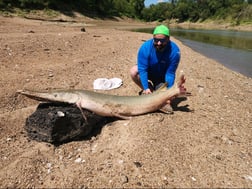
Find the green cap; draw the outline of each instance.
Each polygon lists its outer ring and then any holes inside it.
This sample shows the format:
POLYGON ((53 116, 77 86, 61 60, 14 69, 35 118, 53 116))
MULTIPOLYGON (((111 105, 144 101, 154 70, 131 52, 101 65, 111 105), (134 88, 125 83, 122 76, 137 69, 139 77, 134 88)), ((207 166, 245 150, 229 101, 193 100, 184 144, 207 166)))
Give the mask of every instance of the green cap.
POLYGON ((163 34, 164 35, 169 36, 169 29, 164 25, 161 25, 157 26, 154 30, 153 35, 159 34, 163 34))

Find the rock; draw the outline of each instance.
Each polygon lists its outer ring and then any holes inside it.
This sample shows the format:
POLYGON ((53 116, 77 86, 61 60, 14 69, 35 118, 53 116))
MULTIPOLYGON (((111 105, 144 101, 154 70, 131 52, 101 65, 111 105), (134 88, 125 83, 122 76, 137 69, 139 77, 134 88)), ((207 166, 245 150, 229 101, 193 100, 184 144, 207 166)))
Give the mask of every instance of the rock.
POLYGON ((35 112, 29 116, 26 120, 25 129, 29 138, 37 141, 41 141, 50 143, 54 144, 61 143, 74 140, 85 137, 91 133, 91 131, 105 123, 107 119, 104 117, 95 114, 87 110, 82 109, 87 119, 87 124, 80 111, 75 105, 71 105, 62 103, 41 103, 37 108, 35 112))

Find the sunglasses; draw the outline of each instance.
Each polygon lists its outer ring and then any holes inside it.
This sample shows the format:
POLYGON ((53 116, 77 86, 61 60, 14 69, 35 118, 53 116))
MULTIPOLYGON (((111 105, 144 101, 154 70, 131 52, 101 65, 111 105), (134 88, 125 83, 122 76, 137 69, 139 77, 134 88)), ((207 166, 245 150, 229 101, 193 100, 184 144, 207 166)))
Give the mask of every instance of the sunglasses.
POLYGON ((157 38, 153 38, 154 42, 156 43, 161 42, 162 43, 166 42, 167 39, 165 38, 160 38, 162 39, 157 38))

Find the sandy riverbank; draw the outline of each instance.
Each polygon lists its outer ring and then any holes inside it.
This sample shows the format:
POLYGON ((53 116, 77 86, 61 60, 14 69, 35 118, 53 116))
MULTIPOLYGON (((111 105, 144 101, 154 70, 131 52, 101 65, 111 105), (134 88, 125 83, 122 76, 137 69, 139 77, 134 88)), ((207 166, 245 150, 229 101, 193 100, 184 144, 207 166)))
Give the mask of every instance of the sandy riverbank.
POLYGON ((99 77, 118 77, 123 80, 123 84, 120 88, 105 92, 117 95, 137 95, 139 89, 134 85, 129 76, 129 68, 136 63, 137 50, 144 40, 150 39, 151 35, 120 30, 126 27, 138 27, 141 23, 103 21, 99 22, 63 23, 38 21, 16 18, 6 18, 0 17, 0 31, 1 35, 0 64, 1 73, 0 80, 0 152, 1 156, 0 167, 0 187, 75 188, 141 188, 145 187, 214 188, 252 188, 251 176, 252 150, 251 142, 252 102, 252 79, 236 73, 190 49, 177 40, 172 38, 180 47, 182 56, 178 71, 183 70, 187 78, 186 87, 193 95, 177 105, 181 108, 172 115, 168 115, 157 112, 135 117, 130 120, 119 120, 104 126, 98 135, 88 139, 66 143, 57 147, 28 139, 24 130, 25 120, 35 109, 39 102, 20 96, 14 96, 17 90, 26 88, 38 90, 52 88, 61 88, 92 89, 92 82, 99 77), (86 32, 80 30, 85 26, 86 32), (181 110, 191 110, 190 112, 181 110))

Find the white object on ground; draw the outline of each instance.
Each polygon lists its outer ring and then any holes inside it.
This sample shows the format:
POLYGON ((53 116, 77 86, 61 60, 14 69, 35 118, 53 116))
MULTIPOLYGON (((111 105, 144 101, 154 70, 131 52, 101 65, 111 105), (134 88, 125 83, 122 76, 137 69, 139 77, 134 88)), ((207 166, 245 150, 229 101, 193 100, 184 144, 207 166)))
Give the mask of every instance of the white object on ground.
POLYGON ((119 78, 113 78, 109 79, 105 78, 96 78, 98 79, 94 80, 93 84, 93 88, 96 90, 109 90, 117 88, 121 86, 122 84, 122 80, 119 78))

